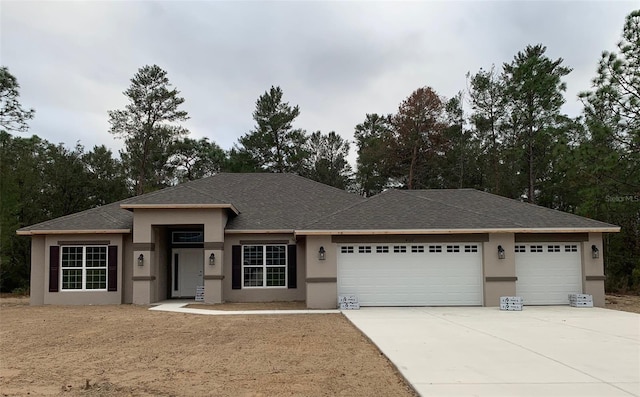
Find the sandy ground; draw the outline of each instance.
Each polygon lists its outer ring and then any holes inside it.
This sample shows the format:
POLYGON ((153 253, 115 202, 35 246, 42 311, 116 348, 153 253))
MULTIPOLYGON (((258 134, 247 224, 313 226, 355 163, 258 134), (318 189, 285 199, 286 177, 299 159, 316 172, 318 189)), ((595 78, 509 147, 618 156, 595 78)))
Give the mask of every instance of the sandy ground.
MULTIPOLYGON (((319 314, 284 316, 201 316, 175 313, 149 312, 147 308, 128 305, 110 306, 61 306, 29 307, 27 297, 1 296, 0 301, 0 396, 54 395, 63 396, 380 396, 416 396, 384 356, 340 314, 319 314)), ((303 303, 197 305, 193 307, 223 310, 300 309, 303 303)), ((607 295, 607 308, 640 313, 640 296, 607 295)))
POLYGON ((382 354, 340 314, 222 316, 202 316, 174 313, 152 312, 146 308, 128 305, 71 307, 63 306, 29 307, 26 299, 4 298, 0 300, 0 396, 52 395, 69 396, 372 396, 415 396, 413 392, 382 354))
POLYGON ((640 313, 640 296, 630 295, 621 295, 611 294, 606 296, 606 308, 637 313, 640 313))

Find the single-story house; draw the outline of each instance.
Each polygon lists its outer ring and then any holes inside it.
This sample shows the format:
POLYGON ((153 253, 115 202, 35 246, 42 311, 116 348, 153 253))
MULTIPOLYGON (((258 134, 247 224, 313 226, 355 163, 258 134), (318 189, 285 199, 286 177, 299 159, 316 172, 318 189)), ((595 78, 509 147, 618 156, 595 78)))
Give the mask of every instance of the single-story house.
POLYGON ((31 304, 148 304, 173 298, 193 298, 198 287, 203 285, 205 303, 273 301, 305 301, 308 308, 335 308, 340 294, 356 295, 361 306, 498 306, 500 296, 523 296, 525 304, 540 305, 568 304, 568 293, 592 293, 595 306, 604 306, 603 233, 620 231, 617 226, 471 189, 445 190, 389 190, 368 199, 291 174, 220 174, 22 228, 16 233, 31 236, 31 304))

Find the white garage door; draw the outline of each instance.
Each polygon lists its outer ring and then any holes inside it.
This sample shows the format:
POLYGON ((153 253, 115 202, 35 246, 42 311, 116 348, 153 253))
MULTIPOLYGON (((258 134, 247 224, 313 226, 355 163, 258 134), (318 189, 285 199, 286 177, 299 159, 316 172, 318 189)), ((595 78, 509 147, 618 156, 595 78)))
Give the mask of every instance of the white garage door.
POLYGON ((515 250, 516 274, 517 278, 516 287, 517 295, 523 297, 525 305, 540 305, 569 304, 568 293, 582 293, 581 259, 579 243, 555 243, 516 243, 515 250))
POLYGON ((442 244, 357 244, 340 246, 338 254, 338 294, 355 294, 361 306, 435 306, 482 305, 482 256, 480 243, 444 243, 442 244))

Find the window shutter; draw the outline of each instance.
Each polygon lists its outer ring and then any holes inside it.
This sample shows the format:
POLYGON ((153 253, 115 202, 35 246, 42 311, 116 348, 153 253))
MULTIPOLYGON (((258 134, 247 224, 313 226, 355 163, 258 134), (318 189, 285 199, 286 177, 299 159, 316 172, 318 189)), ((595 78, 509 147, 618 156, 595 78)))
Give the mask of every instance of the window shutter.
POLYGON ((233 245, 232 248, 232 289, 242 289, 242 251, 240 245, 233 245))
POLYGON ((50 246, 50 255, 49 278, 49 292, 58 292, 59 287, 60 261, 60 246, 50 246))
POLYGON ((297 249, 296 245, 288 245, 287 247, 288 253, 287 251, 288 264, 287 262, 288 282, 288 288, 292 289, 297 287, 297 249))
POLYGON ((108 284, 108 291, 117 291, 117 286, 118 280, 117 276, 118 248, 117 246, 110 245, 108 248, 107 276, 108 284))

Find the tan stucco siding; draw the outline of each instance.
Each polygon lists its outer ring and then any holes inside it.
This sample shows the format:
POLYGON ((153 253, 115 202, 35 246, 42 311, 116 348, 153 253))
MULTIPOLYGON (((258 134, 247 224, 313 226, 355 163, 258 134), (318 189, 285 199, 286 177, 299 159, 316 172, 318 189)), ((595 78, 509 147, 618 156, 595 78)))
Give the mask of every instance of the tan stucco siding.
POLYGON ((41 235, 31 237, 31 257, 30 290, 30 305, 44 305, 45 279, 48 275, 48 265, 46 261, 45 251, 46 237, 41 235))
POLYGON ((513 233, 502 233, 500 234, 490 234, 488 241, 484 243, 482 252, 483 258, 483 274, 484 306, 494 307, 499 305, 499 300, 501 296, 514 296, 516 292, 516 278, 515 255, 514 251, 515 245, 513 233), (501 246, 505 252, 505 259, 498 259, 498 246, 501 246))
POLYGON ((250 302, 273 301, 304 301, 306 296, 305 293, 305 251, 304 238, 297 242, 293 234, 236 234, 234 233, 225 235, 224 250, 224 280, 222 280, 223 296, 224 301, 229 302, 250 302), (232 248, 234 245, 249 244, 267 244, 269 243, 296 244, 297 274, 296 280, 297 284, 297 288, 252 288, 232 289, 232 248))
MULTIPOLYGON (((123 284, 122 280, 123 268, 123 259, 124 247, 122 235, 94 234, 72 234, 68 235, 49 235, 44 238, 44 285, 42 289, 44 294, 43 299, 43 304, 62 305, 87 305, 118 304, 122 303, 122 292, 123 284), (80 245, 89 245, 92 241, 118 246, 117 287, 117 291, 67 291, 49 292, 50 247, 61 245, 73 245, 75 241, 80 245)), ((39 240, 36 240, 40 246, 39 240)))
MULTIPOLYGON (((167 227, 202 227, 204 231, 205 258, 204 271, 204 276, 221 275, 220 266, 208 266, 208 257, 213 252, 220 264, 224 259, 223 249, 224 231, 227 220, 226 208, 135 208, 134 213, 133 251, 133 282, 132 303, 137 304, 148 304, 166 299, 171 295, 168 289, 171 259, 168 245, 169 239, 167 227), (137 266, 137 259, 141 253, 144 258, 143 266, 137 266)), ((205 280, 205 301, 209 303, 219 303, 221 296, 221 287, 218 280, 205 280)))
POLYGON ((583 243, 582 249, 583 283, 584 283, 583 292, 592 295, 594 306, 599 307, 605 307, 604 270, 604 259, 602 233, 589 233, 588 240, 583 243), (599 258, 592 258, 592 245, 595 245, 599 251, 599 258))
POLYGON ((307 287, 306 295, 307 307, 317 309, 331 309, 337 307, 337 254, 338 244, 333 242, 332 236, 320 235, 318 236, 315 235, 306 237, 306 262, 307 266, 306 289, 307 287), (325 260, 320 260, 318 255, 320 247, 325 248, 325 260))

